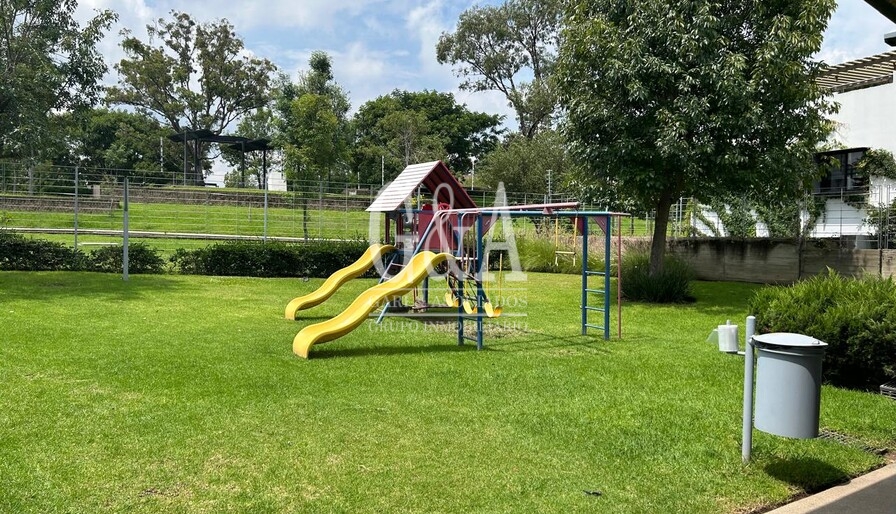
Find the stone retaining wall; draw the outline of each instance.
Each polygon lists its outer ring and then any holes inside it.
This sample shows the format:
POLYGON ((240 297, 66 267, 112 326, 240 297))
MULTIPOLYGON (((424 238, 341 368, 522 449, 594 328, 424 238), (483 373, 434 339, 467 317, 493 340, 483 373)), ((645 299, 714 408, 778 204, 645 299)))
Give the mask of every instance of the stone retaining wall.
POLYGON ((772 284, 777 283, 785 284, 825 272, 829 268, 848 276, 861 276, 865 274, 892 276, 896 271, 896 250, 872 250, 840 248, 836 240, 808 240, 803 243, 802 248, 794 240, 756 239, 700 238, 674 240, 670 242, 670 251, 686 260, 693 268, 698 279, 716 281, 734 281, 772 284))
MULTIPOLYGON (((29 196, 12 196, 0 195, 0 211, 56 212, 74 213, 74 197, 51 197, 29 196)), ((78 212, 91 213, 107 213, 120 208, 118 201, 108 197, 99 199, 87 196, 78 198, 78 212)))

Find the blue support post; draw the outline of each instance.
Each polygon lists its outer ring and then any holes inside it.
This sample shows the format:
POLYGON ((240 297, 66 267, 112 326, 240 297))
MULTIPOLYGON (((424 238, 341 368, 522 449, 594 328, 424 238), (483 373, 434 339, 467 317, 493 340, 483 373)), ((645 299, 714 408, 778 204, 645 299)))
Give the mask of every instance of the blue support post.
POLYGON ((457 245, 456 256, 458 259, 455 263, 459 272, 457 278, 457 289, 460 293, 458 300, 458 345, 463 347, 465 338, 464 330, 465 316, 463 305, 465 286, 464 273, 462 267, 462 263, 459 259, 463 257, 463 214, 458 217, 460 234, 457 245))
POLYGON ((583 217, 582 236, 582 287, 581 298, 582 320, 582 335, 587 335, 587 322, 588 324, 587 313, 588 265, 588 247, 589 217, 583 217))

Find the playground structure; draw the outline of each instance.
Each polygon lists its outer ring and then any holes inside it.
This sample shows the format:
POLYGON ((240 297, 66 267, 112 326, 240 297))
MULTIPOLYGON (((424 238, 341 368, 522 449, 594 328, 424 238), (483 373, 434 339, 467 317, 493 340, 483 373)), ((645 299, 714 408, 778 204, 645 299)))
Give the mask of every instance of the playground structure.
MULTIPOLYGON (((485 286, 489 263, 489 250, 504 250, 515 244, 511 224, 513 218, 553 218, 556 224, 560 218, 571 218, 582 241, 581 334, 587 335, 589 328, 601 330, 605 339, 610 339, 610 271, 613 219, 628 214, 602 211, 579 211, 577 202, 537 204, 480 208, 441 161, 410 165, 378 195, 366 211, 384 214, 384 244, 374 244, 355 262, 331 275, 316 291, 290 301, 285 310, 286 319, 296 320, 298 311, 318 305, 331 296, 342 284, 375 266, 381 277, 379 283, 363 292, 344 310, 332 319, 304 327, 294 338, 293 352, 306 359, 313 345, 333 340, 354 330, 378 308, 377 324, 390 312, 426 311, 434 307, 429 301, 430 278, 445 277, 448 288, 444 303, 456 313, 458 345, 472 340, 480 350, 484 347, 484 321, 503 314, 503 308, 490 301, 485 286), (603 269, 589 269, 588 249, 590 226, 594 222, 601 228, 604 236, 603 269), (492 243, 488 234, 500 219, 506 240, 501 243, 492 243), (402 305, 401 298, 410 293, 414 294, 414 306, 402 305), (589 313, 602 314, 600 322, 591 322, 589 313), (597 302, 588 304, 597 295, 597 302)), ((618 329, 621 338, 621 296, 617 287, 618 329)), ((621 231, 617 233, 618 262, 621 262, 621 231)))

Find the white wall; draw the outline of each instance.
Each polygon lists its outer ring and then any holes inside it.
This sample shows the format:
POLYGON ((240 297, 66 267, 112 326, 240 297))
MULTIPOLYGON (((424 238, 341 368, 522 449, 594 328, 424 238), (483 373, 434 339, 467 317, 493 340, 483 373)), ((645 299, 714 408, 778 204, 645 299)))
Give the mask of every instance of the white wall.
POLYGON ((827 200, 825 213, 818 219, 815 228, 811 233, 811 236, 820 238, 829 237, 838 237, 844 235, 868 234, 869 230, 863 226, 865 214, 863 210, 859 210, 837 198, 827 200))
MULTIPOLYGON (((832 116, 837 123, 831 142, 841 144, 847 148, 862 147, 885 149, 896 155, 896 84, 891 83, 832 95, 833 100, 841 105, 839 111, 832 116)), ((832 198, 827 201, 825 213, 817 222, 815 229, 811 233, 812 237, 834 237, 872 234, 872 229, 864 224, 865 211, 854 208, 838 198, 832 198)), ((889 205, 896 197, 896 181, 878 177, 872 177, 868 202, 877 205, 889 205)), ((721 236, 728 235, 718 215, 704 205, 702 214, 721 236)), ((704 235, 713 235, 713 230, 698 220, 694 220, 695 229, 704 235)), ((761 237, 768 234, 768 230, 760 221, 757 225, 757 236, 761 237)), ((804 222, 808 220, 808 213, 803 212, 802 217, 804 222)))
POLYGON ((896 153, 896 132, 893 125, 896 120, 896 84, 891 83, 842 93, 834 94, 832 99, 841 105, 839 112, 834 114, 833 119, 838 123, 833 138, 848 148, 859 147, 881 148, 896 153))

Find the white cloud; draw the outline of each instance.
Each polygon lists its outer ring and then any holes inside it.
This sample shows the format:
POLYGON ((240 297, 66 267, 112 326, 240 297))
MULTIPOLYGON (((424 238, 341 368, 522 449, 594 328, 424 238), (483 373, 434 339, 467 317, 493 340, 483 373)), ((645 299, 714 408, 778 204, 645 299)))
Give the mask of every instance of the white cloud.
POLYGON ((884 34, 896 30, 896 26, 863 0, 839 0, 837 9, 829 23, 818 58, 831 65, 888 51, 890 47, 883 42, 884 34))
POLYGON ((399 65, 400 60, 389 51, 372 49, 360 41, 355 41, 348 44, 347 48, 334 54, 334 75, 337 82, 343 86, 350 95, 353 113, 366 102, 389 92, 396 87, 395 82, 406 78, 406 73, 399 65))
POLYGON ((387 4, 387 0, 304 0, 298 3, 293 0, 243 1, 222 2, 215 0, 167 0, 158 3, 164 6, 163 13, 173 9, 189 13, 206 21, 225 18, 232 22, 239 30, 252 30, 262 28, 308 28, 317 30, 343 29, 341 23, 364 12, 381 8, 383 4, 387 4))
POLYGON ((471 92, 455 89, 453 93, 458 104, 465 104, 472 111, 484 112, 490 114, 504 115, 503 125, 515 131, 518 127, 515 111, 510 107, 506 98, 502 93, 495 91, 471 92))
POLYGON ((434 0, 414 8, 408 13, 405 23, 407 33, 415 35, 418 45, 417 57, 420 77, 426 76, 430 82, 449 84, 453 85, 456 81, 449 67, 439 64, 436 58, 436 46, 441 33, 452 29, 455 23, 446 13, 442 1, 434 0))

